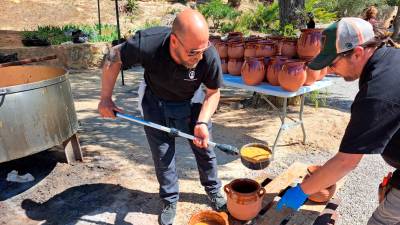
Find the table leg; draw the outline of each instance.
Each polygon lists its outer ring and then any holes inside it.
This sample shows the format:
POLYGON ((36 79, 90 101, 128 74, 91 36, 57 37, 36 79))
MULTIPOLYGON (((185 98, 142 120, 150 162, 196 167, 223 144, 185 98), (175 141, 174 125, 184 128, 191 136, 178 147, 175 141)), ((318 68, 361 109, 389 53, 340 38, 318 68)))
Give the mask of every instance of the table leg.
POLYGON ((301 103, 299 117, 299 122, 300 122, 303 134, 303 144, 305 144, 306 140, 306 134, 304 126, 303 118, 303 114, 304 106, 305 96, 303 95, 301 95, 301 103))
POLYGON ((281 125, 276 138, 274 142, 274 144, 272 148, 272 152, 274 152, 279 138, 283 129, 286 129, 284 128, 285 124, 285 120, 287 113, 287 98, 284 98, 282 112, 283 113, 279 116, 281 120, 281 125))

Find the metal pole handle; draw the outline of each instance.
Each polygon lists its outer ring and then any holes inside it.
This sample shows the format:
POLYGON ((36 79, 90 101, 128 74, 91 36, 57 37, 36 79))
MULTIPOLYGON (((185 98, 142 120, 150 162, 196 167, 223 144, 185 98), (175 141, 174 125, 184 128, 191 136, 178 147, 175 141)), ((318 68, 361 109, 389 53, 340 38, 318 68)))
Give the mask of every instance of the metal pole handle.
MULTIPOLYGON (((142 125, 154 128, 174 135, 189 139, 190 140, 194 140, 195 138, 194 136, 180 131, 179 130, 174 128, 170 128, 154 123, 143 120, 129 115, 118 113, 120 112, 115 112, 116 117, 118 117, 124 119, 141 124, 142 125)), ((239 154, 239 150, 235 147, 230 145, 224 144, 220 144, 210 141, 208 141, 208 145, 212 147, 218 148, 220 150, 228 154, 234 155, 238 155, 239 154)))

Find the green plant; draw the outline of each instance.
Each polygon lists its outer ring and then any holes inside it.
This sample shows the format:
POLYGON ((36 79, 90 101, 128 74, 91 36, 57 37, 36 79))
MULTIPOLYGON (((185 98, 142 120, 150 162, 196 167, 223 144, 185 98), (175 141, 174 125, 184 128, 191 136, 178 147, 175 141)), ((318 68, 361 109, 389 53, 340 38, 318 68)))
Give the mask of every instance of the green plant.
POLYGON ((239 16, 239 12, 237 12, 234 8, 229 6, 229 5, 222 2, 222 0, 211 0, 211 1, 205 4, 200 5, 198 9, 207 19, 211 19, 213 26, 214 29, 218 30, 223 24, 224 20, 232 20, 239 16))
POLYGON ((360 16, 366 7, 373 5, 382 6, 386 5, 386 0, 351 0, 353 1, 345 0, 337 0, 338 17, 360 16))
POLYGON ((145 23, 146 24, 144 24, 142 29, 146 29, 151 27, 160 26, 161 24, 161 20, 157 19, 152 19, 154 20, 146 20, 145 23))
POLYGON ((386 0, 386 3, 391 6, 400 6, 400 0, 386 0))
POLYGON ((135 13, 138 9, 139 7, 137 1, 138 0, 127 0, 127 3, 124 5, 124 9, 123 10, 126 14, 131 15, 135 13))
POLYGON ((174 15, 182 11, 180 10, 182 9, 171 7, 169 7, 168 9, 167 7, 166 14, 170 14, 174 15))
POLYGON ((316 21, 323 23, 328 23, 333 21, 337 19, 337 0, 326 1, 318 0, 307 0, 305 3, 305 12, 307 13, 311 13, 313 14, 316 21))
POLYGON ((116 26, 114 25, 103 24, 101 27, 102 31, 102 35, 98 35, 99 25, 78 25, 70 24, 61 27, 51 26, 38 26, 36 30, 32 31, 24 31, 22 35, 24 39, 37 38, 43 40, 47 40, 53 45, 57 45, 66 42, 71 41, 71 32, 74 30, 81 30, 88 35, 89 42, 102 42, 104 41, 109 42, 113 40, 117 39, 117 35, 116 26))
POLYGON ((279 23, 279 6, 277 2, 268 5, 262 4, 258 4, 255 10, 250 10, 242 14, 237 23, 237 29, 258 31, 266 33, 270 32, 276 28, 276 24, 279 23))
POLYGON ((315 90, 317 91, 313 91, 306 94, 306 98, 317 108, 320 106, 324 107, 327 106, 327 99, 328 93, 327 89, 323 94, 320 90, 315 90))
POLYGON ((292 24, 287 24, 282 28, 284 29, 280 30, 280 35, 284 36, 285 37, 296 37, 297 35, 298 30, 294 28, 294 25, 292 24))

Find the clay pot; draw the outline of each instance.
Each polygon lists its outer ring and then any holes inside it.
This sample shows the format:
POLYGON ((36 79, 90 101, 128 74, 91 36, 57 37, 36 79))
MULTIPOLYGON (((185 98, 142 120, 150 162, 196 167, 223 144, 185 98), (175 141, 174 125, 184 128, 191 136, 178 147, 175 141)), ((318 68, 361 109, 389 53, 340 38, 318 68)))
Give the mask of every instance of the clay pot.
POLYGON ((210 35, 209 38, 210 43, 215 46, 217 43, 221 41, 221 37, 217 35, 210 35))
POLYGON ((271 41, 259 41, 256 46, 256 57, 271 57, 275 55, 276 55, 276 48, 275 44, 271 41))
POLYGON ((228 56, 228 47, 227 43, 223 41, 218 41, 220 42, 215 43, 215 47, 217 50, 220 57, 221 58, 227 58, 228 56))
POLYGON ((265 76, 263 80, 264 82, 268 82, 267 79, 268 74, 267 73, 269 64, 271 60, 271 57, 263 57, 263 60, 265 68, 265 76))
POLYGON ((304 83, 306 81, 306 77, 305 62, 303 61, 293 60, 289 60, 284 63, 284 64, 281 71, 279 72, 278 77, 279 83, 282 88, 287 91, 294 92, 298 90, 304 83))
POLYGON ((229 42, 228 45, 228 56, 230 59, 232 58, 236 59, 243 58, 244 54, 244 43, 242 42, 229 42))
POLYGON ((230 58, 228 62, 228 73, 232 75, 235 75, 240 76, 241 72, 241 69, 243 64, 243 60, 242 58, 238 59, 230 58))
POLYGON ((297 53, 297 39, 286 38, 282 40, 281 55, 285 56, 289 58, 293 58, 297 53))
POLYGON ((277 55, 281 55, 282 46, 284 37, 280 36, 271 36, 266 38, 268 39, 266 40, 270 40, 275 44, 276 48, 276 53, 277 55))
POLYGON ((287 59, 286 57, 278 56, 274 57, 271 57, 269 62, 267 65, 266 80, 267 78, 268 83, 274 86, 279 86, 278 75, 279 73, 282 69, 284 63, 287 59))
POLYGON ((229 212, 233 217, 237 219, 246 221, 252 219, 257 216, 257 215, 261 209, 262 204, 262 200, 265 194, 265 188, 261 187, 259 183, 253 180, 249 179, 236 179, 224 186, 224 190, 227 195, 227 208, 229 212))
POLYGON ((257 85, 259 84, 263 81, 265 77, 265 73, 264 58, 250 57, 251 58, 246 58, 241 70, 242 78, 243 82, 248 85, 257 85))
MULTIPOLYGON (((321 203, 326 202, 331 199, 334 194, 336 190, 336 184, 333 185, 327 188, 321 190, 309 196, 308 199, 314 202, 321 203)), ((308 174, 306 175, 304 179, 308 179, 309 177, 310 176, 318 170, 321 166, 315 165, 311 165, 313 166, 309 166, 307 169, 308 174)))
POLYGON ((243 40, 243 33, 241 32, 229 32, 228 35, 228 40, 235 39, 239 39, 243 40))
POLYGON ((226 213, 222 212, 217 212, 210 210, 205 210, 198 212, 191 216, 190 221, 189 219, 188 225, 197 225, 201 224, 208 225, 229 225, 228 219, 228 215, 226 213))
POLYGON ((323 29, 303 29, 302 28, 300 37, 297 43, 297 52, 300 58, 305 59, 310 59, 316 56, 320 51, 321 45, 321 41, 322 33, 323 29))
POLYGON ((250 57, 255 57, 256 55, 256 42, 247 42, 245 45, 244 56, 245 58, 250 57))
POLYGON ((221 58, 221 61, 222 73, 228 73, 228 60, 229 62, 228 58, 221 58))
POLYGON ((318 76, 317 81, 322 80, 329 72, 330 74, 329 69, 330 68, 326 67, 322 69, 321 70, 319 77, 318 76))
POLYGON ((322 70, 314 70, 310 69, 307 65, 306 69, 306 73, 307 75, 306 80, 304 84, 305 86, 309 86, 316 82, 320 77, 321 71, 322 70))

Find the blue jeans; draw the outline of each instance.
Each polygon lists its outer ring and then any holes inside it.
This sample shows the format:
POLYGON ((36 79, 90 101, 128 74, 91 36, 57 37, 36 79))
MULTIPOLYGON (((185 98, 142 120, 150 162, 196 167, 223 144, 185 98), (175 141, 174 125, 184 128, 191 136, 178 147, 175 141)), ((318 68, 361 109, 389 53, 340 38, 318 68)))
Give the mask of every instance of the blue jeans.
MULTIPOLYGON (((157 179, 160 185, 159 194, 165 203, 173 203, 178 201, 179 197, 178 175, 177 175, 175 159, 175 137, 171 137, 168 133, 149 127, 144 127, 146 135, 152 153, 152 157, 154 162, 157 179)), ((152 94, 147 87, 142 102, 144 119, 164 126, 173 127, 185 132, 193 133, 194 127, 201 109, 202 104, 192 104, 188 103, 189 108, 181 108, 187 106, 181 106, 177 105, 172 107, 172 113, 166 113, 167 109, 165 107, 166 102, 161 100, 152 94), (175 118, 170 118, 171 116, 175 118)), ((190 145, 196 160, 201 183, 204 187, 206 192, 210 194, 217 193, 221 187, 221 182, 218 178, 217 173, 217 162, 214 150, 210 148, 206 149, 202 149, 197 147, 189 140, 190 145)), ((209 121, 209 132, 211 138, 211 124, 209 121)))

